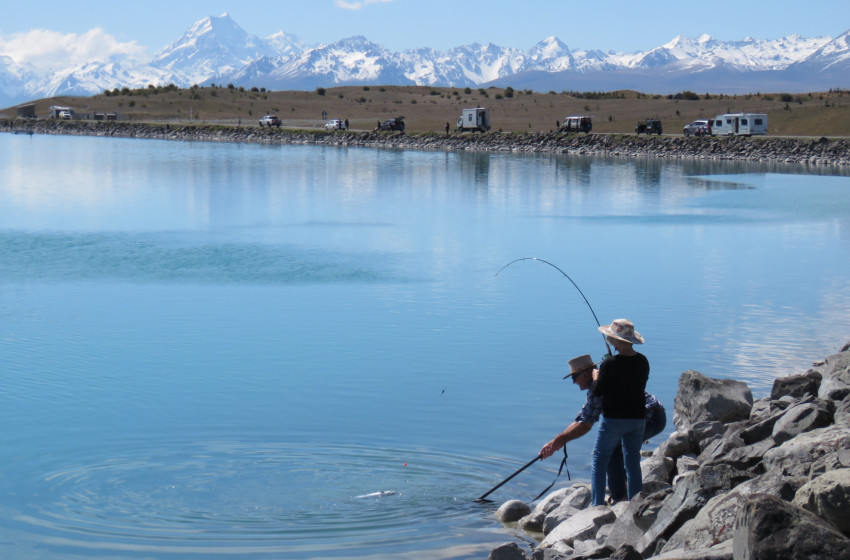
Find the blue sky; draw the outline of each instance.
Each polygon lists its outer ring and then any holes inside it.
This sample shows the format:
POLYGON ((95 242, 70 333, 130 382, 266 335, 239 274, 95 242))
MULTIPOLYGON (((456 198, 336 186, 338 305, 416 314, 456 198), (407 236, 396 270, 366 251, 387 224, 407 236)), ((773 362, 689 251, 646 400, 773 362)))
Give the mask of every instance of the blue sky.
POLYGON ((836 36, 850 29, 850 2, 831 0, 733 0, 720 0, 697 2, 658 0, 648 2, 593 0, 522 0, 500 1, 470 0, 228 0, 150 0, 120 3, 120 9, 114 1, 82 0, 76 2, 45 0, 34 5, 18 1, 5 3, 0 21, 0 53, 17 59, 32 51, 45 53, 61 47, 78 49, 80 58, 92 52, 111 50, 149 56, 178 39, 197 19, 227 12, 244 30, 262 38, 282 30, 312 44, 329 42, 358 34, 395 51, 427 46, 442 49, 475 42, 526 49, 548 36, 556 35, 572 49, 599 49, 629 52, 660 46, 680 34, 693 37, 706 33, 725 41, 748 37, 772 39, 796 33, 805 37, 836 36))

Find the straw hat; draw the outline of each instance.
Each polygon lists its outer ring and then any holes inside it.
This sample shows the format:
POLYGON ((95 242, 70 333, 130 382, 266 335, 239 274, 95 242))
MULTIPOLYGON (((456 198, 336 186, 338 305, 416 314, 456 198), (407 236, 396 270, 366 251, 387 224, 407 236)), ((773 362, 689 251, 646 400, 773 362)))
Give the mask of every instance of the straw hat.
POLYGON ((587 370, 596 366, 599 362, 594 362, 590 355, 588 354, 571 359, 568 363, 570 367, 570 373, 563 378, 565 379, 580 374, 587 370))
POLYGON ((598 330, 605 335, 634 344, 640 344, 644 343, 644 339, 639 333, 635 331, 633 323, 626 319, 616 319, 609 325, 600 326, 598 330))

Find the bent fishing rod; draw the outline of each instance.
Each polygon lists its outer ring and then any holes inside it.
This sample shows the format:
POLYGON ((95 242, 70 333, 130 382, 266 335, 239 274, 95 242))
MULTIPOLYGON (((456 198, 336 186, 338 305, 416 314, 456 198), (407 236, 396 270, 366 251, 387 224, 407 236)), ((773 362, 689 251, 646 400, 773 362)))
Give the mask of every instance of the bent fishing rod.
MULTIPOLYGON (((535 257, 524 257, 512 261, 503 266, 494 276, 498 276, 501 272, 515 263, 528 260, 540 262, 550 266, 559 272, 570 281, 570 283, 574 286, 581 296, 591 312, 598 327, 602 326, 601 325, 596 314, 585 295, 576 283, 566 272, 556 265, 546 260, 535 257)), ((609 357, 612 353, 611 349, 604 335, 602 336, 607 352, 609 357)))
MULTIPOLYGON (((546 260, 535 257, 524 257, 512 261, 503 266, 495 275, 496 277, 504 270, 513 264, 521 261, 534 260, 549 265, 558 271, 569 280, 579 293, 590 310, 598 327, 601 325, 595 312, 583 292, 571 277, 564 271, 556 265, 546 260)), ((476 502, 489 502, 486 497, 509 481, 528 468, 543 457, 539 455, 533 459, 477 499, 476 502)), ((554 481, 537 496, 533 501, 538 499, 554 485, 565 466, 568 458, 566 444, 563 446, 564 452, 564 456, 554 481)), ((610 356, 612 352, 604 335, 602 337, 607 351, 607 355, 610 356)), ((567 475, 569 480, 569 471, 567 468, 567 475)))

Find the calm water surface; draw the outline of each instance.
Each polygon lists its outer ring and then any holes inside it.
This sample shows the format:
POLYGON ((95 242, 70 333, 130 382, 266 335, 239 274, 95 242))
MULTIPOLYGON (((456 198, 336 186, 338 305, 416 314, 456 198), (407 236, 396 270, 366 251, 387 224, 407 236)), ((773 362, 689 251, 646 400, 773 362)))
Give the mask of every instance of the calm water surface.
MULTIPOLYGON (((520 257, 539 257, 560 266, 579 285, 602 322, 628 316, 645 337, 652 369, 649 386, 671 410, 678 377, 684 369, 747 381, 757 398, 767 394, 775 377, 800 372, 850 339, 850 177, 793 173, 793 167, 306 147, 275 147, 112 139, 0 135, 0 487, 0 556, 11 559, 136 558, 486 558, 490 547, 522 537, 493 520, 494 507, 472 501, 527 461, 575 416, 584 396, 563 378, 569 357, 605 352, 593 316, 576 289, 555 269, 531 260, 503 266, 520 257)), ((553 480, 558 463, 552 458, 524 472, 492 498, 529 500, 553 480)), ((572 479, 588 480, 593 433, 569 446, 572 479)))

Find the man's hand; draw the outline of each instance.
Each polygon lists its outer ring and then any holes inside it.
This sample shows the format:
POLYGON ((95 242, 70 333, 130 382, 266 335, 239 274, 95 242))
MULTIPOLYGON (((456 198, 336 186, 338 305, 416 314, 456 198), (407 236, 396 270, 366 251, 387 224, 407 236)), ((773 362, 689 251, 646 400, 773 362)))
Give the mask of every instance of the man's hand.
POLYGON ((556 438, 544 445, 541 449, 539 455, 541 459, 547 458, 554 454, 561 446, 556 445, 556 438))

